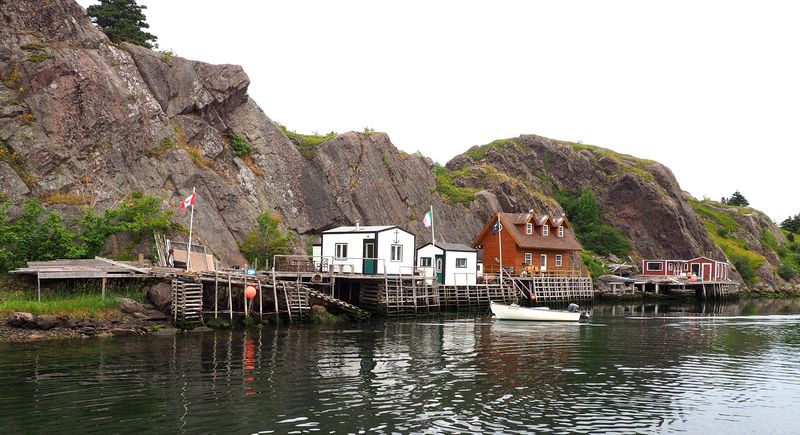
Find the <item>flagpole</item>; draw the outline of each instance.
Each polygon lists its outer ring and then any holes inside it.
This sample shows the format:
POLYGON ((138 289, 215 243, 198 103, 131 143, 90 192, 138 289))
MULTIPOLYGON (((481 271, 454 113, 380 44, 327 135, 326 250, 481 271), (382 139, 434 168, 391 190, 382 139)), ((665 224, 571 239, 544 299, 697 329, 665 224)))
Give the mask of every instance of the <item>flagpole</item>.
POLYGON ((191 251, 192 235, 193 223, 194 205, 195 197, 194 199, 195 191, 195 187, 193 187, 191 206, 190 225, 188 242, 187 249, 187 255, 186 270, 188 271, 191 266, 191 251))
POLYGON ((502 240, 501 233, 503 229, 500 220, 499 213, 497 216, 497 221, 499 250, 500 273, 500 285, 502 289, 503 283, 503 272, 502 249, 502 240))
POLYGON ((435 244, 435 225, 433 215, 433 209, 432 205, 430 206, 431 220, 432 242, 432 244, 436 245, 435 244))

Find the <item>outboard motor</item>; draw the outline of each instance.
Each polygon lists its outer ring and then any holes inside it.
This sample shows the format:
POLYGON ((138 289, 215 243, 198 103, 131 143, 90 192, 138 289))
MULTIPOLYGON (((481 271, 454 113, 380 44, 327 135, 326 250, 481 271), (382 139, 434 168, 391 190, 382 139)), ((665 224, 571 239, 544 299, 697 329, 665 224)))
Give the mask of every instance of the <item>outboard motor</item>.
POLYGON ((579 310, 579 305, 574 303, 570 303, 567 308, 567 311, 572 312, 578 312, 579 310))

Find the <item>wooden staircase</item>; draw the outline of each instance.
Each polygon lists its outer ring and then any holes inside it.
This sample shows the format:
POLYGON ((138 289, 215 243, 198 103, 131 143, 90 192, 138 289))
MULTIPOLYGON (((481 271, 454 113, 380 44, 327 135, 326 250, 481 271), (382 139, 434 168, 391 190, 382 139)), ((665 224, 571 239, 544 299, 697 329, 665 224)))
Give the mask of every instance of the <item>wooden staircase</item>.
POLYGON ((290 322, 297 320, 301 320, 306 317, 310 310, 309 301, 309 288, 296 281, 276 281, 275 285, 281 290, 279 293, 279 304, 288 314, 290 322), (282 292, 282 298, 280 295, 282 292))
POLYGON ((172 282, 172 314, 174 324, 179 325, 197 324, 202 323, 203 293, 203 283, 186 281, 175 279, 172 282))

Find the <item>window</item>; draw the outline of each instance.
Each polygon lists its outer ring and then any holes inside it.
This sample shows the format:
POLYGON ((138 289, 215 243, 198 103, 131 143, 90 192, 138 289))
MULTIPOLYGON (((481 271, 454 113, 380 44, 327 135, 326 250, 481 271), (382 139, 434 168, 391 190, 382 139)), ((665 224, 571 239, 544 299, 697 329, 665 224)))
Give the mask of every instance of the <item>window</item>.
POLYGON ((467 259, 465 258, 456 258, 455 268, 466 268, 467 266, 467 259))
POLYGON ((545 254, 541 254, 540 257, 540 268, 543 270, 545 270, 547 266, 547 255, 545 254))
POLYGON ((563 226, 559 226, 558 228, 558 232, 557 233, 558 237, 564 237, 564 228, 563 226))
POLYGON ((398 244, 393 244, 391 247, 391 261, 399 262, 402 261, 403 253, 403 246, 398 244))
POLYGON ((420 266, 423 267, 431 267, 432 265, 432 258, 430 257, 421 257, 420 260, 420 266))
POLYGON ((671 262, 669 263, 668 264, 668 271, 672 271, 673 269, 673 263, 671 262))
POLYGON ((562 267, 563 257, 561 254, 556 254, 555 259, 555 263, 556 267, 562 267))
POLYGON ((526 234, 531 235, 533 231, 533 224, 531 223, 527 223, 526 226, 526 234))
POLYGON ((528 252, 524 254, 524 264, 527 265, 531 265, 532 263, 532 253, 528 252))
POLYGON ((339 260, 346 259, 347 257, 347 246, 349 246, 345 243, 338 243, 336 244, 335 245, 335 259, 339 260))
POLYGON ((542 236, 548 236, 549 232, 549 226, 546 224, 545 223, 542 227, 542 236))
POLYGON ((661 262, 647 262, 647 270, 650 271, 662 271, 663 269, 663 263, 661 262))
POLYGON ((689 266, 688 263, 683 263, 683 269, 684 271, 688 271, 689 266))

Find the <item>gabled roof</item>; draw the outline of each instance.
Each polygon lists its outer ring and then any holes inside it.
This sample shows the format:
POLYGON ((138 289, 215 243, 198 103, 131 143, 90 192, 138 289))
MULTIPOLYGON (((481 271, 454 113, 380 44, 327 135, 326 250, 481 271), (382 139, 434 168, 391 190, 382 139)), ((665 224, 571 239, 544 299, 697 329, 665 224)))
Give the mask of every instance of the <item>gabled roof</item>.
MULTIPOLYGON (((452 243, 442 242, 436 242, 435 246, 445 251, 470 252, 477 252, 477 250, 467 245, 463 244, 452 243)), ((419 248, 420 249, 428 246, 432 243, 428 243, 419 248)))
POLYGON ((503 231, 508 231, 519 247, 525 249, 571 250, 582 250, 582 247, 572 231, 564 231, 564 237, 558 237, 553 233, 547 236, 542 236, 537 231, 530 235, 522 232, 517 226, 517 222, 526 223, 522 221, 522 216, 527 216, 530 214, 508 213, 503 213, 497 212, 489 220, 473 243, 474 246, 478 245, 486 236, 491 231, 494 224, 498 218, 503 226, 503 231))
POLYGON ((380 232, 392 229, 399 228, 396 226, 342 226, 324 231, 323 230, 323 234, 350 233, 373 233, 380 232))

